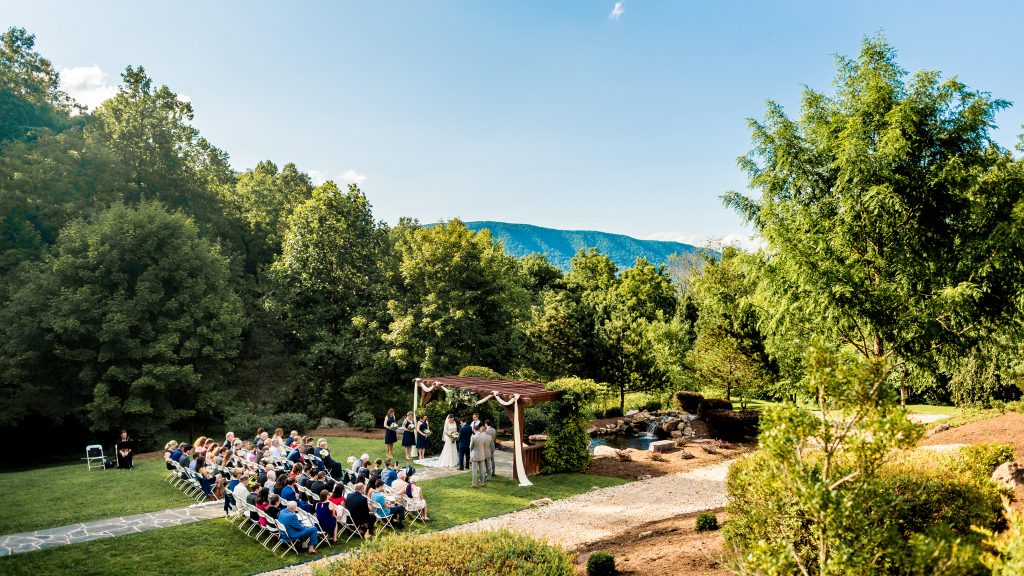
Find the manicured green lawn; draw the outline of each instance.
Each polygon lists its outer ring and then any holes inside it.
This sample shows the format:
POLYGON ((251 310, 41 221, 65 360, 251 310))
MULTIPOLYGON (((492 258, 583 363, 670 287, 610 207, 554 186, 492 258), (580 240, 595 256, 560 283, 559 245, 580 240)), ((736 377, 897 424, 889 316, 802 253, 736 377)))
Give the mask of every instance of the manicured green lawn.
POLYGON ((162 480, 167 473, 163 460, 136 461, 134 471, 116 470, 87 470, 84 463, 0 474, 0 494, 4 494, 4 513, 0 515, 0 535, 60 526, 93 520, 185 506, 195 502, 162 480))
MULTIPOLYGON (((223 520, 219 519, 1 558, 0 574, 11 575, 68 574, 82 575, 123 574, 149 575, 210 574, 225 576, 256 573, 307 560, 307 555, 297 556, 290 554, 283 559, 272 554, 223 520)), ((423 489, 428 502, 432 522, 412 528, 417 532, 430 532, 485 517, 506 513, 528 506, 531 500, 544 497, 558 499, 588 491, 594 486, 605 487, 625 483, 622 479, 577 474, 534 477, 534 487, 520 488, 511 480, 499 477, 481 489, 470 489, 466 474, 424 482, 423 489)), ((358 545, 354 539, 352 544, 338 544, 322 550, 321 554, 334 554, 358 545)))
POLYGON ((954 406, 942 406, 915 404, 910 404, 906 406, 909 413, 926 414, 934 414, 957 415, 963 412, 961 409, 954 406))
MULTIPOLYGON (((136 461, 134 471, 115 470, 87 470, 84 464, 74 464, 14 472, 0 473, 0 493, 5 495, 5 513, 0 515, 0 535, 61 526, 70 524, 186 506, 195 502, 162 480, 167 472, 163 460, 136 461)), ((374 457, 383 457, 385 448, 382 441, 353 438, 329 438, 329 446, 334 457, 344 464, 349 455, 358 456, 365 452, 374 457)), ((399 446, 395 454, 404 460, 404 454, 399 446)))

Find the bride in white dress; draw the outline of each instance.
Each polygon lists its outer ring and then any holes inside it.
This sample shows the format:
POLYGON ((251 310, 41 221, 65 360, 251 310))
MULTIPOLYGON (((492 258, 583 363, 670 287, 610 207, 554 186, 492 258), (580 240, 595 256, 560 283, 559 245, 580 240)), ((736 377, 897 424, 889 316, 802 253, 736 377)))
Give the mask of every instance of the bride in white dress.
POLYGON ((443 440, 444 444, 440 456, 440 466, 447 468, 454 468, 458 466, 458 452, 456 442, 458 431, 458 426, 453 415, 447 415, 443 429, 443 440))

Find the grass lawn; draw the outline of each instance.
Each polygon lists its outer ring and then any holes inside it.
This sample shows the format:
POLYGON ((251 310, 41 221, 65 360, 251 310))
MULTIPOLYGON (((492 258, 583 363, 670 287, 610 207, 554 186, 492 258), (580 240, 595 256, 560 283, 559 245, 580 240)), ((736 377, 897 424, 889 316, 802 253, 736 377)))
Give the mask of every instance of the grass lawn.
MULTIPOLYGON (((283 559, 272 554, 223 520, 218 519, 180 526, 0 558, 0 574, 10 575, 67 574, 84 575, 117 574, 174 575, 183 573, 229 575, 255 573, 297 563, 309 557, 290 554, 283 559)), ((469 489, 466 474, 424 482, 422 486, 430 507, 431 524, 415 526, 415 532, 428 532, 443 529, 480 518, 506 513, 528 506, 531 500, 543 497, 558 499, 588 491, 594 486, 603 487, 625 483, 622 479, 578 474, 533 477, 534 486, 520 489, 512 480, 498 477, 484 489, 469 489)), ((355 540, 350 544, 338 544, 323 549, 322 554, 334 554, 358 545, 355 540)))
MULTIPOLYGON (((5 514, 0 515, 0 535, 36 530, 101 519, 181 507, 194 503, 179 491, 162 480, 167 472, 162 460, 135 461, 135 470, 129 472, 115 469, 87 471, 82 463, 14 472, 0 473, 0 493, 5 494, 5 514)), ((358 456, 365 452, 375 458, 384 456, 385 447, 380 440, 328 437, 329 447, 335 457, 344 464, 349 455, 358 456)), ((404 454, 399 446, 395 453, 404 459, 404 454)))

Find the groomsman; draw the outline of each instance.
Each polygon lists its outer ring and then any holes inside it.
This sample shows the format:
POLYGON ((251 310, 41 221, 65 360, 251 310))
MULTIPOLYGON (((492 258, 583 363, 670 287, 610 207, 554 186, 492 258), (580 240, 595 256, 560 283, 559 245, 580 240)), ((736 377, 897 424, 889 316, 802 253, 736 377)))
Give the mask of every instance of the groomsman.
POLYGON ((458 470, 466 470, 470 468, 470 442, 473 435, 473 427, 462 418, 462 425, 459 431, 458 440, 459 465, 458 470))
POLYGON ((483 485, 486 481, 486 460, 490 452, 490 438, 484 430, 483 426, 479 426, 476 430, 471 439, 470 448, 470 458, 472 466, 471 482, 471 486, 475 488, 483 485))
POLYGON ((483 428, 486 435, 489 439, 489 453, 485 463, 486 465, 486 477, 488 480, 494 477, 495 473, 495 461, 494 456, 496 449, 496 430, 492 425, 490 419, 484 421, 483 428))

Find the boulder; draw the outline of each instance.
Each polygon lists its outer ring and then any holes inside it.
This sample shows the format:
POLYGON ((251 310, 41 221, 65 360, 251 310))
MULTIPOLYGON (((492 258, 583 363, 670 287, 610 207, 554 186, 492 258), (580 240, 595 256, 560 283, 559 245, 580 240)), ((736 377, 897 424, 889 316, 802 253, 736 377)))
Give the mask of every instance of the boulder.
POLYGON ((683 435, 687 437, 692 437, 696 434, 693 428, 689 426, 687 426, 683 431, 683 435))
POLYGON ((653 536, 653 531, 643 531, 638 534, 638 538, 646 538, 652 536, 653 536))
POLYGON ((546 442, 549 437, 545 434, 536 434, 528 436, 528 440, 531 442, 546 442))
POLYGON ((1019 486, 1024 485, 1024 467, 1018 462, 1005 462, 995 469, 992 476, 992 480, 1012 490, 1019 486))
POLYGON ((669 435, 673 438, 679 438, 683 436, 683 432, 679 430, 673 430, 669 435))
POLYGON ((553 500, 549 498, 543 498, 531 501, 531 506, 538 507, 546 506, 552 504, 553 500))
POLYGON ((675 444, 673 440, 661 440, 657 441, 650 442, 649 449, 652 452, 667 452, 672 450, 675 448, 675 444))
POLYGON ((629 410, 625 415, 629 417, 639 414, 639 410, 635 409, 631 410, 629 410))
POLYGON ((617 451, 616 449, 606 445, 599 445, 594 448, 594 452, 593 454, 594 458, 610 457, 614 457, 617 451))

